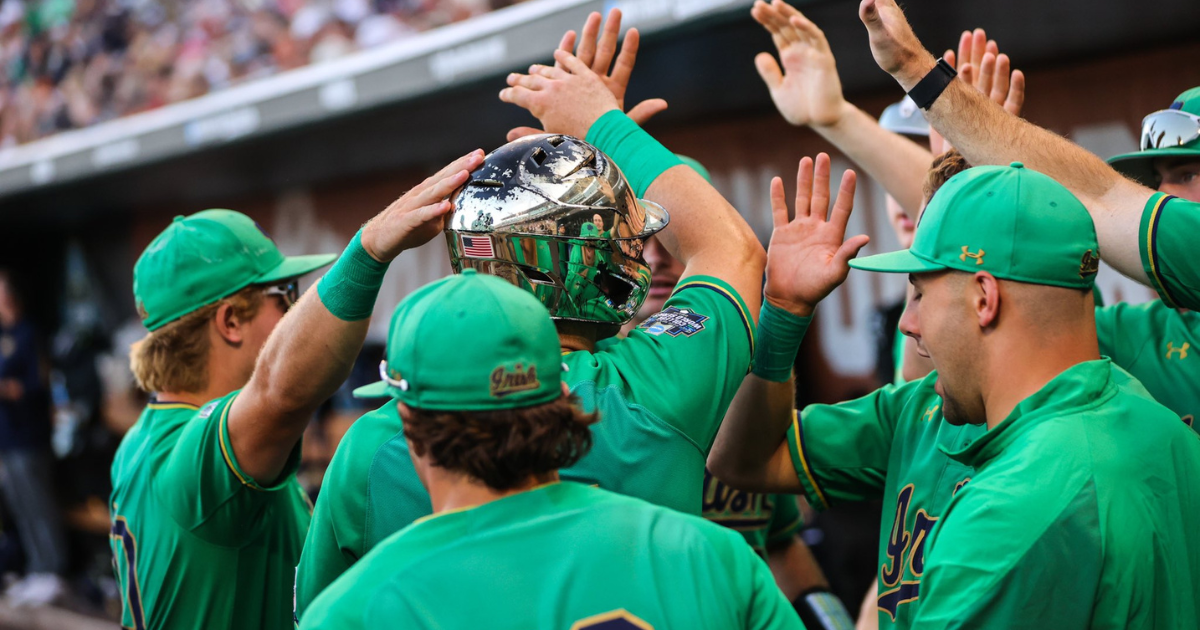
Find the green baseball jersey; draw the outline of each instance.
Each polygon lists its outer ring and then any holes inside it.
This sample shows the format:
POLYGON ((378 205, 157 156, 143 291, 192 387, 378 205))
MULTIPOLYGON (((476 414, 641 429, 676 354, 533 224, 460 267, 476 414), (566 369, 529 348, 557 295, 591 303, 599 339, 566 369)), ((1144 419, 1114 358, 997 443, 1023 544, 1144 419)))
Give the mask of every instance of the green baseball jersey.
POLYGON ((441 513, 420 520, 386 539, 319 596, 302 618, 301 630, 388 628, 511 628, 560 630, 631 630, 655 628, 766 629, 803 628, 766 567, 734 532, 701 519, 607 491, 563 481, 518 493, 472 508, 441 513))
POLYGON ((1156 193, 1150 197, 1144 209, 1139 229, 1139 248, 1144 269, 1153 287, 1168 306, 1176 306, 1200 311, 1200 264, 1195 255, 1195 235, 1200 234, 1200 204, 1162 193, 1156 193))
MULTIPOLYGON (((712 277, 690 277, 679 285, 660 313, 652 316, 626 338, 604 340, 593 352, 581 351, 563 355, 568 369, 563 378, 586 411, 599 411, 600 421, 592 427, 593 447, 577 464, 561 471, 562 478, 599 487, 687 513, 701 514, 706 458, 720 423, 751 363, 754 328, 742 299, 725 283, 712 277)), ((385 538, 431 512, 430 502, 413 469, 396 404, 390 403, 358 420, 346 434, 327 470, 296 577, 296 611, 302 621, 306 607, 333 580, 385 538)))
POLYGON ((960 448, 985 432, 982 426, 954 426, 942 420, 941 401, 934 388, 938 373, 934 372, 922 379, 899 386, 889 385, 865 397, 833 405, 810 405, 797 414, 787 436, 793 463, 807 499, 818 510, 840 502, 879 499, 883 502, 879 548, 878 594, 879 628, 911 628, 917 600, 923 593, 921 585, 929 536, 956 492, 966 484, 973 472, 970 466, 947 458, 940 448, 960 448))
POLYGON ((1200 507, 1200 437, 1182 424, 1174 413, 1150 399, 1139 383, 1106 359, 1074 365, 1017 405, 1005 420, 964 448, 945 448, 952 461, 976 469, 969 484, 956 494, 931 535, 914 626, 921 628, 1027 628, 1031 622, 1039 628, 1200 628, 1200 540, 1194 534, 1200 507))
POLYGON ((181 404, 150 404, 119 446, 112 467, 111 528, 110 543, 122 599, 122 626, 137 629, 283 629, 292 627, 290 588, 310 517, 310 505, 294 474, 299 464, 300 446, 296 447, 277 483, 263 487, 240 469, 229 439, 227 419, 236 392, 199 408, 181 404))
POLYGON ((1161 299, 1138 305, 1118 304, 1096 310, 1096 323, 1101 353, 1139 380, 1156 400, 1179 415, 1188 425, 1200 431, 1194 420, 1200 411, 1200 313, 1192 311, 1182 312, 1167 306, 1161 299))
POLYGON ((764 494, 733 489, 706 470, 704 484, 702 514, 708 520, 739 532, 755 552, 765 559, 770 549, 786 543, 792 539, 802 526, 802 519, 795 497, 787 494, 764 494))

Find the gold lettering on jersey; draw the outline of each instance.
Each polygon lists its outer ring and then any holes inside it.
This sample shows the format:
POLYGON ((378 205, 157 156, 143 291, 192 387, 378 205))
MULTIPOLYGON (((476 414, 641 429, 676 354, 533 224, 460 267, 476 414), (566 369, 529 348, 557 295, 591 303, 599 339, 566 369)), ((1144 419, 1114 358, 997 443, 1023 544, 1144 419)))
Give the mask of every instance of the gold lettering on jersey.
POLYGON ((1194 421, 1194 416, 1191 414, 1187 415, 1181 417, 1186 426, 1193 427, 1194 421))
POLYGON ((961 247, 962 252, 959 259, 965 262, 969 258, 974 259, 977 265, 982 265, 985 251, 981 249, 975 253, 970 252, 968 246, 965 245, 961 247))
POLYGON ((1179 359, 1183 360, 1187 358, 1191 343, 1185 342, 1180 346, 1176 348, 1173 342, 1168 342, 1167 349, 1166 358, 1171 359, 1174 354, 1178 353, 1179 359))
POLYGON ((492 371, 490 379, 490 392, 493 397, 500 398, 515 393, 538 389, 541 385, 536 374, 536 366, 531 365, 527 368, 522 364, 515 364, 512 370, 507 370, 503 365, 492 371))
POLYGON ((923 420, 928 421, 932 421, 940 408, 940 404, 936 404, 928 408, 927 408, 923 415, 923 420))
POLYGON ((1083 254, 1079 274, 1082 279, 1098 273, 1100 260, 1098 256, 1094 255, 1093 250, 1089 249, 1083 254))
POLYGON ((923 509, 916 509, 911 530, 907 522, 915 488, 914 484, 908 484, 901 489, 897 496, 895 513, 890 535, 886 543, 886 559, 879 572, 880 585, 877 606, 895 620, 898 607, 902 604, 916 600, 919 596, 920 580, 924 570, 924 546, 933 527, 939 519, 930 515, 923 509))

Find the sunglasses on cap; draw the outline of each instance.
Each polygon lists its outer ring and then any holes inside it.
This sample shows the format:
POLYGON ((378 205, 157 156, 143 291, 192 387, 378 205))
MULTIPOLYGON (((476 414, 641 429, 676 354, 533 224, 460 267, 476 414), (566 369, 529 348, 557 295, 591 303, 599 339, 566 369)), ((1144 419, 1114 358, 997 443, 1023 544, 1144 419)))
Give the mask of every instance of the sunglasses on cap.
POLYGON ((1200 116, 1178 110, 1162 110, 1148 115, 1143 119, 1140 150, 1172 148, 1182 146, 1192 142, 1200 138, 1200 116))
POLYGON ((284 312, 288 310, 299 300, 299 292, 297 280, 293 279, 280 284, 265 286, 262 293, 267 296, 277 296, 281 298, 284 304, 284 312))

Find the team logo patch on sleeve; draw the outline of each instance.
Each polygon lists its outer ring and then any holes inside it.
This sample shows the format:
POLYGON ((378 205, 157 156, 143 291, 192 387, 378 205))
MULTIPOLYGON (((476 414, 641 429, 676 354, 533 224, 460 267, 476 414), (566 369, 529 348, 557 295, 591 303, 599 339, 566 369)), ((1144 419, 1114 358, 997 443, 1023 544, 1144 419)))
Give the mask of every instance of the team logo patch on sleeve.
POLYGON ((200 410, 198 414, 201 419, 206 419, 210 417, 217 406, 219 401, 214 401, 207 404, 200 410))
POLYGON ((682 309, 674 307, 668 307, 662 311, 651 316, 638 327, 649 334, 656 336, 664 334, 674 337, 682 335, 689 337, 705 329, 703 324, 709 317, 692 311, 688 309, 682 309))

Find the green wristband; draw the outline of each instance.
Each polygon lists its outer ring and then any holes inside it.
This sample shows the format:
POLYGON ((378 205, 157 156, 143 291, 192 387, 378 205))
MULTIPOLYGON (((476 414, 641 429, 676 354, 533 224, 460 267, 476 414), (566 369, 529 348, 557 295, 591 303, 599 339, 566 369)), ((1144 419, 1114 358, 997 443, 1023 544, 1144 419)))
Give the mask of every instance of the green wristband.
POLYGON ((784 382, 791 376, 794 363, 800 344, 811 321, 811 317, 799 317, 783 309, 772 305, 764 300, 760 314, 755 342, 755 350, 752 373, 766 380, 776 382, 784 382))
POLYGON ((683 163, 678 157, 637 125, 633 120, 618 110, 610 110, 595 121, 586 133, 586 141, 600 149, 619 166, 637 197, 641 198, 655 179, 668 169, 683 163))
POLYGON ((352 239, 342 254, 330 269, 319 281, 317 289, 321 301, 332 314, 343 321, 358 321, 369 318, 373 314, 374 305, 389 264, 377 261, 368 254, 361 244, 361 229, 352 239))

